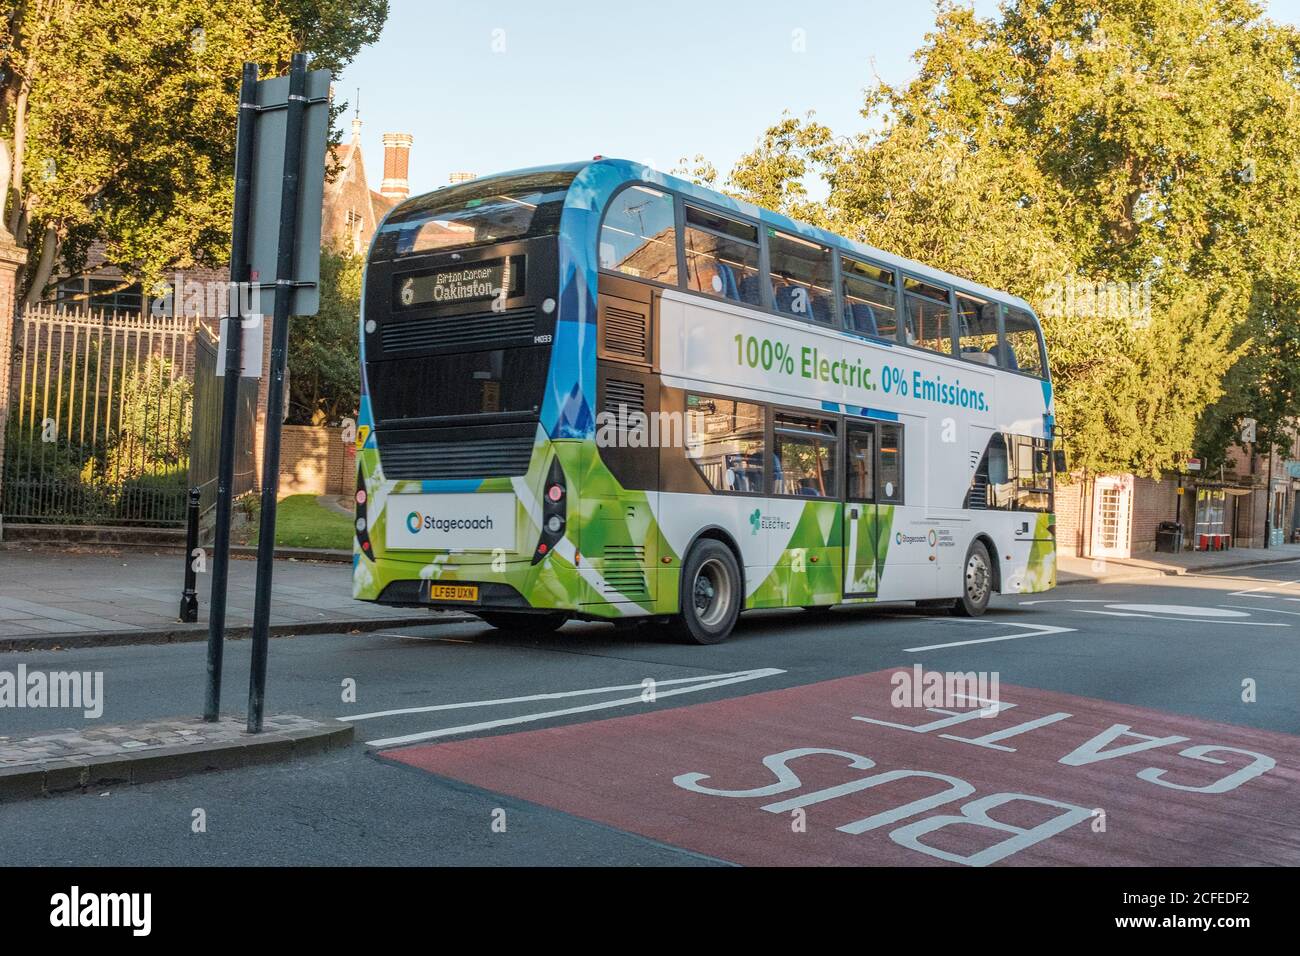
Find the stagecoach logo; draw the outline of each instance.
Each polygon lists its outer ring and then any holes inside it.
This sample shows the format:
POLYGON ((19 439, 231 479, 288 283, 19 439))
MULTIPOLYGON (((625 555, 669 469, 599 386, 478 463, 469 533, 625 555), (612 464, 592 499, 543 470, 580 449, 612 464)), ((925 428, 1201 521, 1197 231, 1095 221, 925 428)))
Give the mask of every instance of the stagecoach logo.
POLYGON ((934 545, 935 533, 932 529, 928 535, 911 535, 900 532, 896 532, 895 538, 896 544, 900 545, 905 544, 913 544, 925 542, 934 545))
POLYGON ((757 534, 760 529, 767 530, 790 530, 792 526, 790 522, 779 517, 770 515, 763 516, 760 509, 755 509, 749 517, 752 534, 757 534))
POLYGON ((413 510, 408 515, 406 521, 408 530, 414 535, 423 530, 430 530, 442 532, 449 532, 457 530, 492 530, 494 526, 493 516, 487 514, 476 518, 440 518, 432 514, 423 514, 413 510))

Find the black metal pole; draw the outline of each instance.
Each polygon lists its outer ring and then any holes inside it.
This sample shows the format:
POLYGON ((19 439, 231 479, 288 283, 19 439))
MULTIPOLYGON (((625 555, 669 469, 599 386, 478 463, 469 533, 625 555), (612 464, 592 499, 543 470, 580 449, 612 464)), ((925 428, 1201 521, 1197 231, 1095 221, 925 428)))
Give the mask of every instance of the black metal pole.
POLYGON ((198 487, 189 489, 187 507, 187 523, 184 586, 180 606, 179 617, 182 622, 191 623, 197 621, 198 613, 198 603, 196 586, 197 573, 195 567, 195 552, 198 547, 199 515, 201 493, 198 487))
POLYGON ((217 358, 225 367, 222 409, 207 656, 204 719, 212 723, 219 719, 228 579, 236 425, 242 356, 242 326, 240 286, 250 280, 248 239, 252 192, 253 154, 258 66, 254 63, 245 63, 242 74, 236 149, 236 169, 230 265, 230 287, 227 306, 225 354, 217 358))
POLYGON ((264 440, 260 519, 253 622, 247 731, 255 734, 262 730, 269 637, 269 627, 281 443, 281 429, 285 406, 284 383, 287 361, 289 317, 293 286, 293 268, 301 172, 302 134, 306 99, 307 59, 305 54, 295 54, 292 59, 286 117, 283 188, 281 197, 270 371, 264 440))

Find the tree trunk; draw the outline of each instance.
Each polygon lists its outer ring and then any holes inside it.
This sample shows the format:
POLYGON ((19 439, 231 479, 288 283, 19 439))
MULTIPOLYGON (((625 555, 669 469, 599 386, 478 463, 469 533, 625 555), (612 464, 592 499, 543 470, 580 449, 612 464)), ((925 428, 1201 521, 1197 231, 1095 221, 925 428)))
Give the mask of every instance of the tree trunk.
POLYGON ((40 301, 44 288, 54 271, 59 240, 57 229, 54 225, 47 225, 42 239, 39 259, 29 279, 23 301, 24 306, 33 305, 40 301))

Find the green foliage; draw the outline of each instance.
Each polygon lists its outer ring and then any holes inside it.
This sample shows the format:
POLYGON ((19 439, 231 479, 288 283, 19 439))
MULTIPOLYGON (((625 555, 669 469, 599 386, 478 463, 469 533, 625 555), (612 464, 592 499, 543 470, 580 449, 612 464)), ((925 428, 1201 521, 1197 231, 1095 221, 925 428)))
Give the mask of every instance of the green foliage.
MULTIPOLYGON (((275 535, 277 545, 282 547, 321 548, 340 550, 351 550, 355 531, 352 517, 322 505, 314 495, 300 494, 287 497, 278 502, 276 510, 275 535)), ((240 544, 256 543, 260 522, 260 504, 250 496, 246 513, 250 521, 236 536, 240 544)))
POLYGON ((102 462, 92 460, 86 469, 97 472, 114 483, 135 478, 175 472, 184 473, 188 466, 192 409, 192 382, 187 378, 174 375, 172 361, 151 355, 144 364, 133 368, 123 383, 123 395, 116 430, 102 462))
POLYGON ((1210 471, 1225 463, 1229 446, 1239 443, 1242 423, 1247 418, 1257 421, 1255 451, 1264 454, 1284 451, 1291 445, 1300 402, 1300 286, 1294 280, 1285 282, 1262 279, 1253 291, 1247 316, 1238 333, 1238 347, 1245 353, 1226 375, 1223 398, 1209 410, 1200 423, 1195 446, 1210 471))
POLYGON ((60 260, 76 271, 93 241, 103 240, 109 261, 122 267, 128 279, 153 284, 175 268, 220 263, 228 252, 238 91, 242 62, 257 61, 264 77, 283 74, 295 49, 316 54, 316 65, 342 69, 363 44, 375 40, 388 12, 383 0, 31 0, 12 7, 0 46, 0 133, 15 153, 15 176, 7 207, 8 226, 32 254, 25 278, 28 299, 37 299, 60 260))
POLYGON ((325 249, 321 255, 321 301, 319 313, 313 317, 295 318, 291 324, 289 358, 290 376, 289 417, 290 423, 315 425, 338 422, 341 418, 355 416, 358 407, 360 391, 358 327, 363 258, 352 253, 325 249))
POLYGON ((1279 380, 1256 415, 1276 433, 1300 412, 1299 397, 1278 351, 1297 324, 1295 298, 1275 299, 1269 344, 1242 332, 1257 281, 1292 289, 1300 274, 1296 222, 1300 217, 1300 139, 1295 134, 1300 33, 1259 18, 1259 6, 1246 0, 1118 0, 1108 4, 1009 0, 995 19, 980 19, 967 7, 940 2, 934 30, 916 55, 919 76, 903 88, 878 83, 868 89, 863 109, 872 131, 840 138, 811 118, 783 117, 735 167, 727 184, 744 197, 894 252, 1020 295, 1035 304, 1044 324, 1058 397, 1058 415, 1076 467, 1158 474, 1192 450, 1197 421, 1227 386, 1238 390, 1259 377, 1224 377, 1253 347, 1279 380), (1064 313, 1048 308, 1064 284, 1125 283, 1149 290, 1150 314, 1064 313), (808 202, 804 182, 821 177, 830 191, 825 203, 808 202))

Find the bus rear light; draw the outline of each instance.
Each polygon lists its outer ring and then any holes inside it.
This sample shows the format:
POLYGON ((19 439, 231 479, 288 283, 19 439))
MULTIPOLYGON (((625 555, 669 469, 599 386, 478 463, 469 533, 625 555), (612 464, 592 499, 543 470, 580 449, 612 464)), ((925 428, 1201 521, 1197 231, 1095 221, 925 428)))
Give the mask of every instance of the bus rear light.
POLYGON ((533 565, 539 563, 563 538, 567 521, 566 479, 558 457, 552 460, 546 481, 545 490, 542 499, 541 531, 539 543, 532 560, 533 565))
POLYGON ((355 495, 356 507, 356 517, 355 521, 356 539, 361 550, 370 560, 374 560, 371 543, 368 531, 369 527, 367 509, 368 497, 364 484, 364 477, 358 468, 357 487, 355 495))

